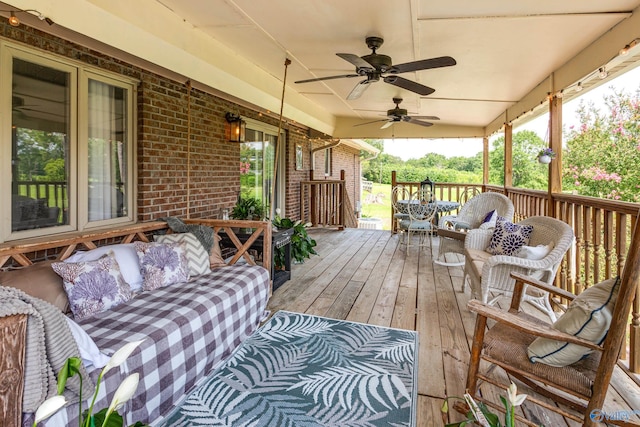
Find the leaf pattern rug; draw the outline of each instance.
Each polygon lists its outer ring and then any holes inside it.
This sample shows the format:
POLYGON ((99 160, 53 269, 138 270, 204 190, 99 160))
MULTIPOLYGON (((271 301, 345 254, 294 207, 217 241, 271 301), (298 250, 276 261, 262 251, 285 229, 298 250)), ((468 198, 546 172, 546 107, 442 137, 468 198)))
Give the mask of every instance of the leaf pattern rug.
POLYGON ((164 426, 341 426, 414 426, 417 400, 417 357, 418 337, 416 332, 357 323, 283 311, 279 311, 265 324, 239 346, 231 357, 183 400, 159 425, 164 426))

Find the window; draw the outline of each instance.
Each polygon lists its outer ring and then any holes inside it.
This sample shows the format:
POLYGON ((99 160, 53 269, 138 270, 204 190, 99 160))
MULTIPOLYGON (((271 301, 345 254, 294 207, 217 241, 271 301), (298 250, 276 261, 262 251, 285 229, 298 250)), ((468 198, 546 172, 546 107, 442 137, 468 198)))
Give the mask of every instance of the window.
POLYGON ((251 197, 259 200, 265 208, 265 214, 270 212, 271 193, 275 188, 275 194, 273 198, 275 202, 275 207, 284 210, 284 199, 283 176, 285 172, 283 163, 284 155, 282 148, 278 156, 278 176, 274 187, 273 183, 273 175, 276 152, 277 134, 277 129, 259 122, 248 120, 245 135, 245 142, 240 144, 240 197, 245 198, 251 197))
POLYGON ((2 79, 0 94, 3 110, 11 108, 11 114, 2 115, 3 132, 0 141, 1 187, 3 216, 10 219, 0 225, 0 241, 132 221, 133 185, 133 122, 134 82, 104 75, 91 69, 3 44, 0 48, 2 56, 1 73, 12 78, 2 79))

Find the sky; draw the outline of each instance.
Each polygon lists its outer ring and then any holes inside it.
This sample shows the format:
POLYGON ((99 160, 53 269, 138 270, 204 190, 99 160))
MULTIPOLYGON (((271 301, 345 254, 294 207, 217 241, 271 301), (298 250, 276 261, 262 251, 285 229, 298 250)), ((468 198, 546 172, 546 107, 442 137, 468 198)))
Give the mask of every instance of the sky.
MULTIPOLYGON (((412 158, 420 158, 429 153, 437 153, 449 157, 458 156, 471 157, 482 150, 482 138, 472 139, 397 139, 384 139, 384 153, 400 157, 403 161, 412 158)), ((597 105, 602 105, 603 95, 610 91, 612 87, 632 91, 640 87, 640 66, 570 101, 563 105, 563 124, 565 128, 578 123, 575 112, 581 100, 592 101, 597 105)), ((514 129, 514 133, 521 130, 531 130, 537 133, 541 138, 546 139, 548 115, 544 115, 514 129)))

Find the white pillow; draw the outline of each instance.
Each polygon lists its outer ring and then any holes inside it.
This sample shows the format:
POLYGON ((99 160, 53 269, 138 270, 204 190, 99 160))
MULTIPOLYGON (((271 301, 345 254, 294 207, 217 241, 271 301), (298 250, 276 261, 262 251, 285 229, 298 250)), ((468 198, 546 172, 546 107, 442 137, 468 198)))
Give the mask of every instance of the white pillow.
MULTIPOLYGON (((599 344, 603 342, 610 327, 612 313, 620 286, 618 278, 612 278, 599 283, 587 289, 571 302, 566 311, 553 325, 555 329, 590 341, 599 344)), ((580 360, 593 351, 585 347, 556 340, 539 337, 531 343, 528 349, 528 356, 532 363, 538 362, 557 367, 567 366, 580 360)))
POLYGON ((110 251, 113 251, 116 260, 120 268, 123 277, 133 291, 138 292, 142 290, 143 279, 140 266, 139 259, 132 243, 127 244, 118 244, 102 246, 89 251, 79 251, 63 261, 73 263, 97 260, 110 251))
POLYGON ((91 337, 86 332, 83 328, 70 318, 65 316, 69 327, 79 349, 81 358, 85 366, 88 370, 92 367, 99 369, 104 367, 110 359, 110 357, 101 352, 91 337))
POLYGON ((522 246, 515 256, 531 260, 540 260, 547 256, 551 251, 554 247, 554 242, 550 242, 548 245, 528 246, 522 246))
POLYGON ((154 236, 154 241, 161 243, 184 243, 190 276, 195 276, 211 272, 209 255, 203 245, 193 233, 172 233, 174 234, 158 235, 154 236))

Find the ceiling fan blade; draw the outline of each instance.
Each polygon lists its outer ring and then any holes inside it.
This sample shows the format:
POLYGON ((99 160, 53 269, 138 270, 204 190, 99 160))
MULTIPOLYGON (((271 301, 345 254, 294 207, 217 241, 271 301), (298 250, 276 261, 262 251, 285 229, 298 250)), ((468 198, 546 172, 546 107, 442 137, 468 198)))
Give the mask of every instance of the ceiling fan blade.
POLYGON ((416 61, 400 64, 394 65, 386 72, 395 74, 428 69, 445 67, 450 66, 456 65, 457 63, 454 58, 447 56, 439 57, 416 61))
POLYGON ((297 83, 306 83, 319 81, 335 79, 341 78, 345 78, 360 77, 360 75, 358 74, 346 74, 344 75, 339 75, 331 76, 316 78, 297 81, 294 82, 297 83))
POLYGON ((389 120, 385 119, 380 119, 382 120, 378 120, 362 123, 361 123, 353 125, 354 127, 366 125, 376 123, 382 122, 386 122, 389 120))
POLYGON ((337 53, 336 55, 356 66, 358 70, 369 71, 375 71, 375 69, 370 63, 358 56, 353 54, 343 53, 337 53))
POLYGON ((407 116, 406 115, 407 120, 404 121, 406 121, 409 123, 410 123, 427 127, 432 126, 433 126, 433 123, 428 122, 414 119, 414 118, 407 116))
POLYGON ((383 78, 385 82, 407 90, 409 90, 423 96, 429 95, 435 92, 435 89, 425 86, 416 82, 411 81, 398 76, 389 76, 383 78))
POLYGON ((353 89, 347 97, 346 99, 349 100, 354 100, 359 98, 369 86, 371 82, 371 81, 367 79, 358 83, 353 89))
POLYGON ((391 120, 381 126, 380 129, 385 129, 393 125, 396 122, 393 120, 391 120))
POLYGON ((413 119, 418 119, 435 120, 440 120, 440 118, 436 116, 425 116, 411 115, 413 116, 409 116, 413 119))

